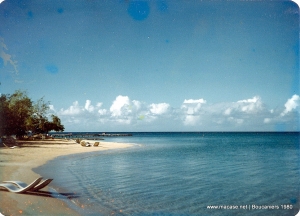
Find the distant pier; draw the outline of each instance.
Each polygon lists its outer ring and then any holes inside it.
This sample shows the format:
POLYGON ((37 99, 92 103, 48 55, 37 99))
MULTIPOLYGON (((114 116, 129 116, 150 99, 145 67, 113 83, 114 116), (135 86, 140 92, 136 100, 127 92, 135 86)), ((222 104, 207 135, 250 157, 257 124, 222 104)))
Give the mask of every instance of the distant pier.
POLYGON ((64 133, 60 134, 61 133, 57 134, 51 134, 51 135, 54 139, 55 137, 62 138, 87 138, 104 137, 117 137, 128 136, 132 136, 132 134, 114 133, 102 133, 98 134, 84 133, 64 133))

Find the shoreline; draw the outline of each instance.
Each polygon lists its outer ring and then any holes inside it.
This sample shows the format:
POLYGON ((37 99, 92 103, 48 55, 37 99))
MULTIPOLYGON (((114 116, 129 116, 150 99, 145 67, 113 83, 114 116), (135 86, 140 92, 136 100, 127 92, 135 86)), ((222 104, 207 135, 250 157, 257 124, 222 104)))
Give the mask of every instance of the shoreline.
MULTIPOLYGON (((19 148, 9 149, 11 148, 0 148, 0 182, 7 180, 17 180, 29 183, 40 176, 32 170, 41 166, 49 161, 54 159, 60 156, 64 156, 76 154, 117 149, 132 147, 132 144, 100 141, 100 145, 97 147, 83 147, 75 142, 74 140, 56 139, 52 140, 26 141, 18 141, 19 148)), ((51 196, 51 182, 49 186, 41 190, 45 191, 45 193, 30 194, 30 193, 19 194, 8 192, 4 190, 0 190, 0 213, 6 216, 7 215, 80 215, 79 213, 69 207, 63 199, 51 196)), ((98 140, 85 140, 92 144, 98 140)))

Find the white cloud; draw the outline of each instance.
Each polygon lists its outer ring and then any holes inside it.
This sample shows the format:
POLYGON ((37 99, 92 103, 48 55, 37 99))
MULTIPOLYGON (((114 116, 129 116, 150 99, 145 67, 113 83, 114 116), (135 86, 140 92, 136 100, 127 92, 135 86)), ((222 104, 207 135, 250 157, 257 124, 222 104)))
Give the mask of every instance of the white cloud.
POLYGON ((99 108, 104 104, 99 102, 98 102, 96 105, 97 108, 99 108))
POLYGON ((197 124, 200 119, 200 117, 198 116, 189 115, 185 116, 185 117, 183 121, 184 125, 186 125, 193 126, 197 124))
POLYGON ((188 104, 202 104, 207 102, 203 99, 196 99, 198 100, 191 99, 187 99, 189 100, 185 99, 183 103, 188 104))
POLYGON ((53 105, 49 105, 50 112, 51 111, 56 112, 56 111, 53 105))
POLYGON ((201 115, 200 111, 203 104, 206 104, 206 100, 202 99, 185 99, 181 107, 181 111, 183 112, 183 121, 184 125, 196 125, 200 120, 200 115, 201 115))
POLYGON ((102 107, 103 103, 98 102, 96 105, 95 111, 96 109, 98 113, 98 114, 102 116, 109 114, 107 113, 109 112, 105 109, 100 108, 102 107))
POLYGON ((228 120, 229 121, 233 123, 239 124, 239 125, 243 123, 244 123, 244 119, 239 118, 229 117, 228 120))
POLYGON ((110 111, 113 117, 114 116, 120 116, 126 112, 130 112, 130 101, 128 96, 125 96, 119 95, 113 102, 112 106, 110 107, 110 111))
POLYGON ((67 109, 66 110, 62 109, 60 110, 60 114, 63 115, 76 115, 80 114, 82 110, 79 106, 79 105, 78 101, 73 102, 73 105, 72 105, 67 109))
POLYGON ((266 109, 260 97, 258 96, 254 96, 253 98, 247 99, 239 100, 235 102, 227 103, 223 103, 221 108, 219 105, 219 109, 223 110, 221 116, 216 113, 215 114, 212 118, 218 117, 219 119, 215 122, 220 122, 225 126, 226 123, 230 123, 231 126, 236 127, 236 130, 237 129, 243 126, 243 127, 247 127, 250 125, 257 125, 261 124, 267 121, 263 121, 265 113, 271 113, 266 110, 266 109))
POLYGON ((237 101, 238 107, 242 112, 250 113, 254 113, 258 112, 262 110, 262 103, 260 97, 256 96, 251 99, 243 100, 237 101))
POLYGON ((151 113, 158 115, 161 115, 167 112, 169 107, 170 107, 170 105, 166 103, 161 103, 157 104, 152 104, 150 105, 150 109, 151 113))
POLYGON ((105 115, 109 112, 105 109, 99 109, 98 112, 100 115, 105 115))
POLYGON ((142 105, 141 102, 134 100, 132 102, 134 106, 136 109, 136 110, 140 110, 142 105))
POLYGON ((149 115, 150 112, 144 104, 145 103, 139 102, 141 101, 133 100, 131 101, 129 97, 120 95, 116 97, 116 98, 111 106, 109 111, 110 117, 108 120, 111 122, 114 122, 120 124, 138 124, 137 122, 140 120, 144 120, 148 122, 151 121, 151 117, 149 115))
POLYGON ((236 101, 239 103, 256 103, 259 99, 259 97, 258 96, 254 96, 252 99, 248 99, 236 101))
MULTIPOLYGON (((153 103, 147 104, 143 102, 131 99, 127 96, 118 95, 108 108, 104 107, 102 103, 98 102, 94 106, 90 100, 86 100, 82 106, 76 101, 68 108, 56 112, 58 116, 62 118, 62 121, 72 126, 76 125, 92 127, 92 124, 96 128, 110 128, 115 131, 117 127, 126 127, 126 130, 147 130, 151 128, 154 130, 160 130, 159 126, 165 130, 176 128, 180 130, 246 130, 250 129, 259 130, 272 130, 276 128, 276 124, 291 124, 290 128, 298 127, 296 120, 298 112, 292 112, 297 115, 286 115, 298 107, 300 99, 298 95, 295 95, 289 99, 282 108, 268 109, 264 104, 259 96, 234 102, 207 104, 206 100, 202 99, 185 99, 180 107, 171 107, 171 105, 165 102, 161 103, 153 103)), ((51 104, 51 111, 55 112, 54 106, 51 104)))
POLYGON ((250 99, 240 100, 236 102, 225 104, 224 103, 224 108, 223 115, 227 116, 236 115, 241 115, 242 113, 247 114, 256 114, 264 110, 263 104, 260 97, 258 96, 256 96, 250 99))
POLYGON ((200 110, 201 106, 206 103, 206 100, 202 99, 196 99, 198 100, 190 99, 187 100, 185 99, 182 106, 181 107, 182 110, 188 115, 192 115, 197 114, 200 110))
POLYGON ((230 115, 232 110, 232 108, 228 108, 224 111, 224 115, 230 115))
POLYGON ((86 100, 85 106, 85 110, 87 110, 89 112, 93 112, 94 110, 94 106, 91 105, 91 100, 86 100))
POLYGON ((285 106, 285 110, 279 115, 284 116, 288 113, 295 109, 299 106, 299 102, 300 100, 299 96, 295 94, 295 95, 292 96, 292 98, 288 99, 284 106, 285 106))

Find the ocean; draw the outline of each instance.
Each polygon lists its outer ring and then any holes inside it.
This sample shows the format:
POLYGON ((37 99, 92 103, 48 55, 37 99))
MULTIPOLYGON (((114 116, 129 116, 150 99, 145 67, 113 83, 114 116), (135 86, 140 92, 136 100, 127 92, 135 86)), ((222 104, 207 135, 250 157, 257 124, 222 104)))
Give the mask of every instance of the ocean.
POLYGON ((120 137, 104 137, 105 141, 135 143, 134 147, 126 149, 112 150, 66 156, 59 157, 33 170, 46 178, 55 178, 51 185, 58 191, 62 191, 76 194, 76 196, 66 199, 68 204, 82 215, 265 215, 296 215, 299 210, 300 197, 299 192, 300 179, 299 168, 299 133, 245 132, 167 132, 139 133, 135 132, 132 136, 120 137))

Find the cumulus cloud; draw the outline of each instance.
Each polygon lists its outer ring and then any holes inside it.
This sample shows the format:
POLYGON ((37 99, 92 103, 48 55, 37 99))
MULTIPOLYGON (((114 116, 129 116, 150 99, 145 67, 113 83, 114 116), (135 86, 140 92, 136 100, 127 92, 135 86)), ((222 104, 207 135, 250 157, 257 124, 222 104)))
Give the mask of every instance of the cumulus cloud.
POLYGON ((299 113, 300 113, 298 108, 298 111, 297 109, 299 106, 300 99, 299 95, 294 94, 291 98, 287 99, 287 102, 281 107, 283 108, 272 109, 265 113, 266 116, 264 118, 263 123, 267 125, 274 125, 275 129, 278 125, 284 125, 284 128, 286 128, 286 130, 292 130, 290 131, 297 130, 297 132, 300 128, 299 121, 300 120, 299 113))
POLYGON ((189 100, 185 99, 183 103, 186 104, 202 104, 207 102, 203 99, 195 99, 197 100, 191 99, 187 99, 189 100))
POLYGON ((251 99, 237 101, 238 107, 240 110, 240 111, 248 113, 256 113, 262 110, 262 103, 260 97, 256 96, 251 99))
POLYGON ((73 102, 73 106, 72 104, 68 109, 65 109, 67 110, 61 109, 59 114, 64 115, 77 115, 81 113, 82 111, 82 110, 79 105, 78 101, 73 102))
POLYGON ((98 112, 100 115, 105 115, 109 112, 105 109, 99 109, 98 112))
POLYGON ((110 111, 112 114, 112 116, 120 116, 124 114, 126 111, 126 113, 130 112, 130 101, 128 96, 125 96, 119 95, 113 102, 112 106, 110 107, 110 111))
POLYGON ((116 98, 113 102, 109 110, 110 117, 112 117, 108 120, 112 122, 117 122, 123 124, 137 124, 142 122, 140 121, 147 122, 151 122, 164 114, 168 113, 170 106, 169 104, 165 103, 159 103, 157 104, 153 103, 148 106, 142 102, 136 100, 132 100, 127 96, 118 95, 116 98))
POLYGON ((116 98, 113 102, 107 114, 110 115, 108 121, 113 122, 115 122, 121 124, 138 124, 138 121, 144 120, 142 121, 148 122, 152 120, 153 119, 150 115, 150 110, 148 110, 144 103, 136 100, 132 100, 127 96, 118 95, 116 98))
POLYGON ((185 99, 182 104, 181 109, 183 113, 183 121, 184 125, 196 125, 198 122, 199 124, 200 116, 200 111, 203 104, 206 104, 206 100, 202 99, 185 99))
POLYGON ((85 106, 85 110, 87 110, 89 112, 93 112, 94 111, 94 107, 95 106, 91 105, 91 101, 90 100, 86 100, 85 106))
MULTIPOLYGON (((116 127, 123 127, 134 129, 147 129, 151 128, 157 130, 158 126, 164 125, 165 129, 174 128, 175 125, 182 130, 248 130, 271 130, 276 128, 276 124, 290 124, 293 128, 297 127, 296 115, 287 115, 299 107, 300 97, 297 95, 292 96, 281 108, 272 109, 268 109, 259 96, 255 96, 249 99, 244 99, 233 102, 226 102, 211 104, 207 104, 207 101, 203 99, 185 99, 180 107, 173 107, 169 104, 165 102, 161 103, 153 103, 147 104, 144 102, 136 100, 132 100, 127 96, 119 95, 113 101, 111 105, 107 104, 107 108, 103 107, 103 103, 99 102, 94 105, 91 100, 87 100, 81 106, 77 100, 68 109, 60 109, 57 113, 52 105, 50 110, 55 112, 62 118, 63 122, 68 122, 72 125, 77 124, 91 126, 91 121, 98 128, 102 127, 106 128, 110 126, 112 130, 116 130, 116 127)), ((299 112, 292 112, 296 114, 299 112)))
POLYGON ((193 115, 199 112, 200 109, 202 105, 206 103, 206 100, 202 99, 196 99, 198 100, 190 99, 187 100, 185 99, 181 107, 182 110, 188 115, 193 115))
POLYGON ((102 116, 107 114, 109 112, 105 109, 100 108, 102 107, 103 103, 99 102, 96 104, 96 109, 99 115, 103 115, 102 116))
POLYGON ((134 100, 131 102, 139 109, 140 108, 142 103, 140 101, 134 100))
POLYGON ((151 113, 158 115, 161 115, 167 112, 169 107, 170 107, 170 105, 166 103, 161 103, 157 104, 152 104, 150 105, 150 109, 151 113))
POLYGON ((300 100, 299 95, 296 95, 296 94, 291 97, 293 98, 288 99, 284 106, 285 106, 285 110, 279 115, 284 116, 290 112, 295 109, 299 106, 299 102, 300 100))
POLYGON ((244 122, 244 119, 237 118, 231 117, 229 117, 228 120, 230 122, 232 122, 240 125, 241 124, 244 122))
POLYGON ((226 107, 223 113, 223 114, 227 116, 236 114, 237 112, 239 113, 254 114, 259 112, 263 110, 264 109, 262 101, 260 97, 258 96, 254 96, 253 98, 249 99, 240 100, 236 102, 230 103, 224 106, 226 107))
POLYGON ((230 115, 232 111, 232 108, 228 107, 230 108, 228 108, 224 111, 224 115, 230 115))
POLYGON ((200 119, 200 118, 199 116, 187 115, 186 115, 183 121, 183 124, 186 125, 192 126, 197 124, 200 119))
MULTIPOLYGON (((101 115, 103 115, 108 112, 104 109, 101 109, 102 105, 102 103, 98 102, 95 106, 93 105, 91 100, 86 100, 84 106, 80 105, 78 101, 73 102, 73 103, 69 108, 65 109, 64 110, 63 108, 58 111, 58 114, 65 116, 64 115, 68 116, 69 115, 76 116, 80 115, 85 116, 88 114, 91 115, 99 113, 101 115)), ((50 109, 51 109, 55 110, 53 105, 50 105, 50 109)))
MULTIPOLYGON (((238 130, 243 127, 246 128, 252 128, 250 127, 258 128, 265 123, 269 121, 269 120, 263 118, 268 118, 270 113, 267 109, 262 100, 259 96, 255 96, 251 98, 239 100, 235 102, 227 103, 223 103, 221 109, 223 114, 219 116, 219 120, 223 125, 228 123, 228 126, 234 127, 234 130, 238 130)), ((248 129, 243 129, 246 130, 248 129)))

